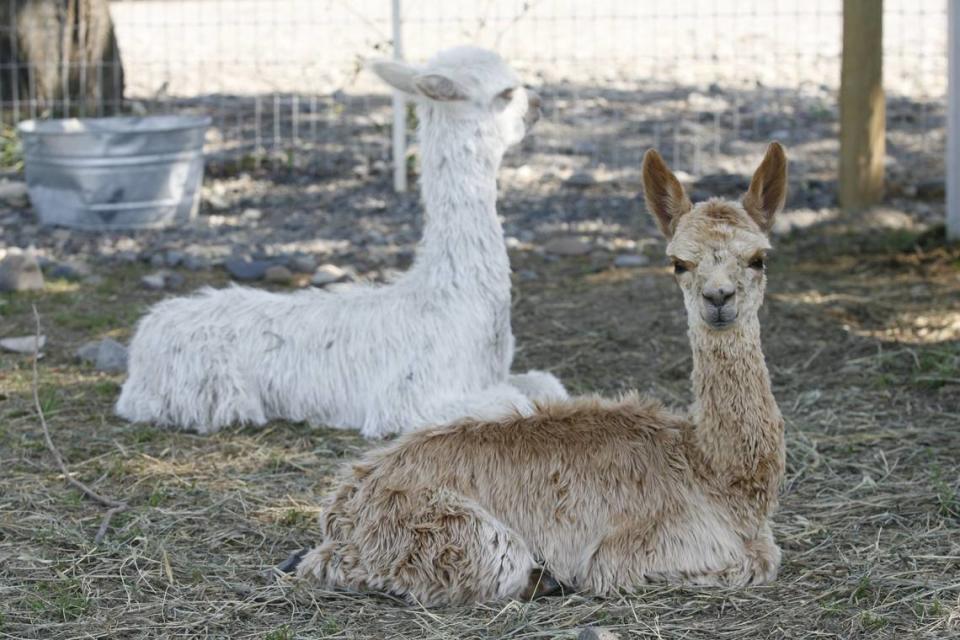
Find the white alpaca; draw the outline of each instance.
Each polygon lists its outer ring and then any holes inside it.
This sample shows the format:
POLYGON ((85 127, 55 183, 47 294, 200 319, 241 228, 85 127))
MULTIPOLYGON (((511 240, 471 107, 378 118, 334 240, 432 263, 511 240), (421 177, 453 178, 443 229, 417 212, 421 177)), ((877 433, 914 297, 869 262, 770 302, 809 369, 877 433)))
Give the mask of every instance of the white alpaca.
POLYGON ((365 437, 378 437, 462 418, 492 419, 514 411, 531 413, 534 402, 567 397, 556 377, 539 371, 509 376, 514 347, 510 321, 510 266, 496 207, 496 174, 506 148, 520 141, 539 115, 539 98, 521 86, 515 74, 492 51, 463 47, 440 52, 423 69, 393 62, 376 62, 372 68, 385 82, 417 99, 425 222, 424 233, 412 268, 392 285, 359 287, 333 294, 312 290, 283 295, 238 286, 222 290, 204 289, 195 296, 159 302, 140 322, 130 346, 129 373, 115 410, 130 421, 149 422, 208 433, 233 423, 263 424, 272 417, 361 430, 365 437))

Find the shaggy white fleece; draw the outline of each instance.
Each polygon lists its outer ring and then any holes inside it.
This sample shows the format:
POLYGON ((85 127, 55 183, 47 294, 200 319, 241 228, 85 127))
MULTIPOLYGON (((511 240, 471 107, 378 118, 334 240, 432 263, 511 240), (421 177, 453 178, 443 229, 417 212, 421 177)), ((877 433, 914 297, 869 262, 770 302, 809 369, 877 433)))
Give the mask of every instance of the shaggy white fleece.
POLYGON ((539 113, 539 99, 521 86, 515 74, 492 51, 465 47, 443 51, 421 68, 390 62, 375 63, 372 69, 387 82, 417 99, 425 222, 424 234, 412 268, 391 286, 361 286, 335 293, 312 290, 283 295, 244 287, 202 290, 196 295, 159 302, 140 322, 130 346, 129 374, 115 409, 125 419, 210 433, 233 423, 263 424, 274 417, 361 430, 366 437, 379 437, 463 418, 493 419, 512 412, 530 413, 534 402, 567 397, 563 386, 552 374, 534 371, 518 376, 508 375, 515 347, 510 322, 510 266, 496 207, 496 174, 506 148, 520 141, 539 113))

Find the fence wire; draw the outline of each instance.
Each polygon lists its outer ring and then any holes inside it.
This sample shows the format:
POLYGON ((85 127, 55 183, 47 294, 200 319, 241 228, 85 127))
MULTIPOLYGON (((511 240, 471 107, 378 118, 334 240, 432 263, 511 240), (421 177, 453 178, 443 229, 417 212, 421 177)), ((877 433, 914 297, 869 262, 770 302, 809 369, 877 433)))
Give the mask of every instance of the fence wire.
MULTIPOLYGON (((775 137, 798 149, 793 173, 812 180, 830 180, 835 170, 842 20, 841 0, 675 0, 669 3, 631 0, 424 0, 402 3, 402 29, 406 58, 416 62, 451 44, 474 43, 495 48, 546 98, 547 118, 526 149, 566 175, 587 168, 612 176, 635 174, 643 150, 658 146, 677 169, 694 177, 723 172, 742 173, 755 158, 744 153, 775 137)), ((214 159, 254 166, 325 168, 343 162, 374 164, 389 162, 389 102, 387 90, 362 69, 366 59, 392 55, 390 0, 116 0, 109 5, 121 57, 126 109, 136 113, 201 112, 214 117, 207 148, 214 159)), ((888 145, 895 160, 890 170, 942 176, 946 85, 946 0, 884 1, 884 72, 888 103, 888 145)), ((103 114, 112 105, 46 98, 33 80, 23 92, 17 76, 41 77, 30 65, 6 62, 0 70, 0 114, 5 129, 26 118, 103 114)), ((15 43, 17 26, 9 18, 19 0, 8 1, 8 24, 0 24, 0 39, 15 43)), ((119 79, 117 70, 84 68, 83 75, 119 79)), ((48 59, 30 64, 75 64, 69 59, 48 59)), ((54 20, 34 28, 59 29, 54 20)))

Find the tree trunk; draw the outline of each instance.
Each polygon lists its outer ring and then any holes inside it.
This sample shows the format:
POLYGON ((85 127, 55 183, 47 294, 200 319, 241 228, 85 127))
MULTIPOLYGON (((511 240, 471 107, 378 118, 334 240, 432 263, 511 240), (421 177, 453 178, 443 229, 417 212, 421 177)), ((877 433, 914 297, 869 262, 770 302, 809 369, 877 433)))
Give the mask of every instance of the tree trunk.
POLYGON ((6 27, 0 34, 0 98, 16 111, 39 116, 107 115, 119 112, 122 107, 124 84, 123 67, 109 11, 108 0, 16 0, 0 4, 0 24, 6 27))

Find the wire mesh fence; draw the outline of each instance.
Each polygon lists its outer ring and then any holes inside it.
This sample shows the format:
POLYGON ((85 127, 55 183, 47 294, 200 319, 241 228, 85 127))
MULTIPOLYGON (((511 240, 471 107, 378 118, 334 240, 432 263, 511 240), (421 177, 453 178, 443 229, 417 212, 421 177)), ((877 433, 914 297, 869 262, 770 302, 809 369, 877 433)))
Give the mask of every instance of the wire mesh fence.
MULTIPOLYGON (((835 171, 842 12, 841 0, 677 0, 671 3, 612 0, 493 0, 479 1, 426 0, 403 3, 400 15, 406 58, 420 61, 442 47, 468 42, 496 48, 544 95, 548 116, 528 145, 528 153, 567 176, 587 167, 612 176, 635 174, 641 154, 648 146, 659 146, 674 167, 695 177, 724 172, 741 173, 755 158, 744 153, 774 137, 784 140, 793 150, 795 176, 829 182, 835 171)), ((117 0, 109 4, 122 66, 73 69, 73 83, 93 77, 124 84, 125 108, 136 113, 201 112, 214 117, 207 150, 213 158, 245 165, 325 167, 344 162, 373 164, 389 162, 389 95, 363 67, 364 60, 392 54, 391 2, 383 0, 117 0)), ((891 171, 942 177, 946 83, 946 0, 885 0, 884 57, 891 171)), ((7 129, 24 118, 106 114, 119 92, 103 92, 91 103, 50 98, 37 83, 39 65, 78 66, 66 52, 27 63, 5 62, 0 72, 3 124, 7 129)), ((17 43, 14 7, 23 0, 0 0, 9 4, 0 40, 17 43)), ((43 41, 66 41, 56 19, 32 25, 50 31, 43 41)))

